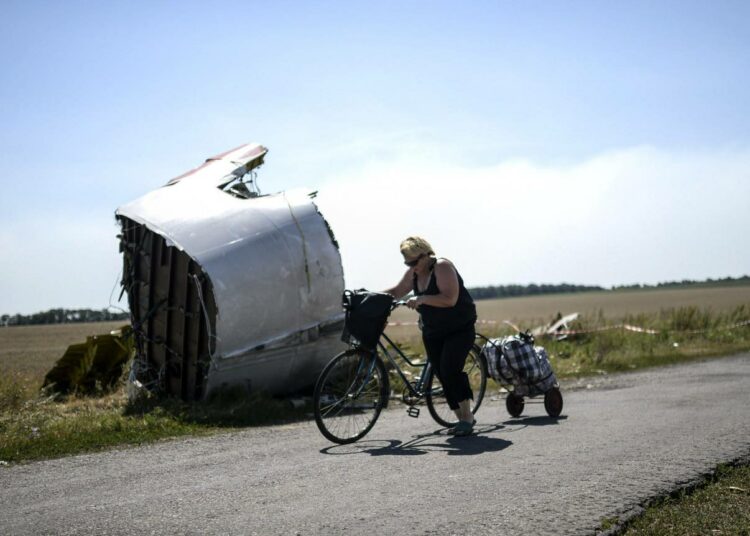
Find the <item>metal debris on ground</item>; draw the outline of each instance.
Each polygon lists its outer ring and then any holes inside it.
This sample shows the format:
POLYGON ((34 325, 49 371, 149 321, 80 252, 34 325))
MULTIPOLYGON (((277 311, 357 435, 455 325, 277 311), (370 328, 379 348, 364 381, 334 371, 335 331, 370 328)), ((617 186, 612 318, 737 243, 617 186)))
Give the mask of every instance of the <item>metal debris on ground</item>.
POLYGON ((46 375, 42 387, 42 391, 63 395, 72 393, 89 394, 101 394, 109 392, 117 387, 125 366, 131 357, 133 350, 131 326, 125 326, 119 330, 103 335, 89 336, 84 343, 71 345, 46 375))
POLYGON ((570 326, 573 322, 577 320, 580 315, 578 312, 563 316, 561 313, 558 313, 555 319, 551 323, 533 328, 531 332, 532 335, 538 338, 546 337, 553 338, 557 340, 564 340, 569 336, 570 326))

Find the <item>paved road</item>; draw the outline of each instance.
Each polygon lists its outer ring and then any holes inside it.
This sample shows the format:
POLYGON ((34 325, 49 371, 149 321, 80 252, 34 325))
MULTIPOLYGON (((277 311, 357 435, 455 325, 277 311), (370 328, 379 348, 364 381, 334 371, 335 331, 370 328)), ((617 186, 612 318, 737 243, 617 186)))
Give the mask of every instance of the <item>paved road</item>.
POLYGON ((349 446, 333 446, 321 438, 313 422, 254 429, 207 438, 171 441, 145 447, 62 459, 0 469, 0 534, 331 534, 593 534, 604 517, 629 515, 645 500, 695 480, 721 462, 750 455, 750 353, 739 356, 647 372, 608 377, 595 382, 592 388, 565 391, 565 417, 557 422, 546 419, 542 405, 530 404, 522 419, 509 420, 500 400, 491 401, 479 412, 479 436, 453 439, 440 431, 426 414, 414 421, 401 410, 386 411, 365 441, 349 446))

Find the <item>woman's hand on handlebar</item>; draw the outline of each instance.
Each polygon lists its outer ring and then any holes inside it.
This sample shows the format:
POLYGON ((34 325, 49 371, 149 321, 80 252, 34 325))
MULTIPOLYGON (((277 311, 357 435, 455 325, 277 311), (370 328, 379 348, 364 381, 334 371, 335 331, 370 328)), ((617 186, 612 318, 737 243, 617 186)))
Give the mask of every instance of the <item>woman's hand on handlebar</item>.
POLYGON ((393 302, 392 310, 400 306, 405 306, 411 309, 416 309, 420 304, 421 306, 421 301, 419 301, 419 297, 411 297, 407 300, 400 300, 393 302))
POLYGON ((412 297, 407 300, 405 304, 408 308, 413 309, 415 310, 421 303, 418 296, 416 297, 412 297))

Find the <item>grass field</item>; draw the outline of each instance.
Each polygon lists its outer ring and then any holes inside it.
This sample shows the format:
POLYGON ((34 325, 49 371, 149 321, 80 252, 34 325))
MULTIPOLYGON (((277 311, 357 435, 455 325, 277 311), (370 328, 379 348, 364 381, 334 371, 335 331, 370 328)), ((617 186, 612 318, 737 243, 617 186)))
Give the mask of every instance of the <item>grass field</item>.
MULTIPOLYGON (((477 331, 491 337, 511 334, 515 331, 503 321, 510 321, 524 330, 547 324, 557 316, 577 312, 582 314, 573 329, 595 329, 625 323, 659 331, 656 335, 613 330, 582 336, 566 341, 540 340, 550 354, 553 367, 559 377, 564 377, 630 370, 646 366, 661 365, 694 358, 726 354, 750 348, 750 327, 723 331, 723 326, 750 319, 750 286, 668 289, 607 292, 592 292, 477 301, 478 320, 477 331), (703 333, 689 333, 692 329, 703 333)), ((391 317, 386 333, 415 352, 422 352, 421 338, 416 323, 417 313, 402 307, 395 310, 391 317)))
POLYGON ((105 334, 122 327, 123 321, 112 322, 22 326, 0 328, 0 409, 7 404, 3 400, 8 398, 8 386, 14 387, 15 397, 32 398, 41 386, 45 375, 63 354, 69 345, 85 341, 87 336, 105 334))
MULTIPOLYGON (((565 314, 575 312, 598 316, 600 311, 605 318, 614 322, 628 315, 657 313, 662 310, 693 306, 719 313, 727 313, 742 305, 750 305, 750 285, 725 288, 695 288, 639 291, 595 292, 487 300, 477 301, 478 319, 497 322, 500 329, 504 320, 510 320, 524 328, 530 328, 549 321, 559 312, 565 314)), ((108 333, 122 326, 122 321, 85 324, 71 324, 24 326, 0 328, 0 371, 20 378, 23 383, 35 388, 39 387, 46 373, 70 344, 84 341, 87 336, 108 333)), ((389 327, 387 332, 399 340, 412 338, 419 335, 415 325, 389 327)), ((416 312, 400 307, 392 315, 390 321, 416 323, 416 312)), ((493 331, 491 325, 480 326, 481 331, 493 331)))
MULTIPOLYGON (((698 288, 601 292, 592 292, 484 300, 476 302, 479 319, 499 322, 510 320, 525 329, 548 322, 559 313, 563 315, 576 312, 583 314, 603 314, 606 318, 615 319, 629 315, 657 313, 664 309, 669 309, 693 306, 719 312, 730 311, 741 305, 750 305, 750 286, 698 288)), ((402 307, 395 310, 391 317, 392 322, 415 322, 418 316, 415 312, 402 307)), ((407 332, 408 327, 401 330, 390 328, 395 337, 407 332)))
POLYGON ((19 326, 0 328, 0 369, 16 372, 31 379, 38 379, 40 383, 45 374, 62 355, 69 345, 85 341, 87 336, 105 334, 117 329, 124 325, 123 321, 110 322, 70 324, 19 326))
MULTIPOLYGON (((87 336, 102 334, 121 327, 121 322, 9 327, 0 328, 0 461, 18 462, 100 449, 115 445, 135 444, 178 435, 210 433, 225 427, 238 427, 303 418, 309 408, 294 408, 286 401, 260 396, 249 397, 244 393, 224 393, 214 404, 189 404, 173 400, 129 404, 122 389, 103 397, 71 397, 61 403, 38 393, 44 376, 69 345, 84 341, 87 336)), ((750 327, 723 331, 722 326, 732 322, 750 319, 750 286, 727 288, 704 288, 571 294, 481 301, 477 303, 480 319, 496 323, 480 325, 480 331, 492 336, 513 331, 501 322, 510 319, 525 328, 547 322, 558 313, 583 312, 580 325, 589 328, 625 321, 658 330, 658 334, 650 335, 613 330, 564 341, 543 341, 558 377, 567 377, 634 369, 712 355, 720 355, 750 349, 750 327), (681 333, 692 329, 700 329, 700 334, 681 333)), ((390 326, 387 331, 411 353, 421 353, 421 340, 416 325, 390 326)), ((414 312, 402 308, 394 312, 391 321, 412 323, 417 319, 414 312)))
MULTIPOLYGON (((719 466, 713 476, 693 490, 681 491, 660 500, 651 506, 641 515, 629 522, 622 533, 626 536, 647 536, 703 534, 710 535, 750 535, 750 465, 739 466, 719 466)), ((618 520, 605 520, 601 529, 607 528, 618 520)))

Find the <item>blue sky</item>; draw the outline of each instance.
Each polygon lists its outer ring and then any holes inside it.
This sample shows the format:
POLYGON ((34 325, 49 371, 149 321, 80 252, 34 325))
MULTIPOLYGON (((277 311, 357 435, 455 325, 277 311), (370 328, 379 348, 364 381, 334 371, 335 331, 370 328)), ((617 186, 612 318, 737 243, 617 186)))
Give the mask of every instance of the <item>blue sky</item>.
POLYGON ((113 210, 222 151, 253 140, 271 149, 258 180, 266 193, 303 186, 320 191, 320 205, 341 241, 347 286, 385 287, 400 277, 399 240, 418 231, 434 242, 438 253, 455 261, 468 285, 566 281, 602 285, 741 275, 750 272, 750 255, 745 234, 750 227, 750 34, 748 2, 215 2, 3 2, 0 8, 0 251, 0 313, 31 312, 51 307, 107 307, 120 267, 113 210))

